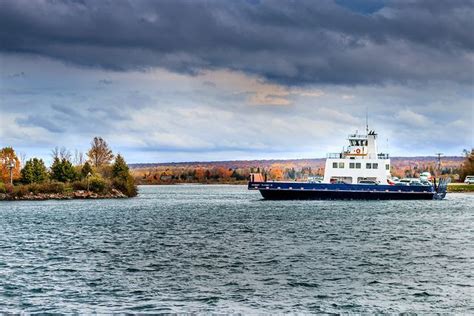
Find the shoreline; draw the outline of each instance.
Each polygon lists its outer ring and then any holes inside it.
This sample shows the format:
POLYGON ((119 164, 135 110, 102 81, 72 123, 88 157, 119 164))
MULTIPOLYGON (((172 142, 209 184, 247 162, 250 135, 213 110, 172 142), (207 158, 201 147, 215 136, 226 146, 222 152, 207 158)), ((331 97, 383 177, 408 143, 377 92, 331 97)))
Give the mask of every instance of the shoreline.
POLYGON ((111 192, 105 194, 101 194, 89 191, 80 190, 64 193, 31 193, 21 196, 13 196, 7 193, 0 193, 0 201, 29 201, 52 200, 62 200, 85 199, 95 200, 98 199, 122 199, 129 198, 124 194, 116 189, 112 189, 111 192))

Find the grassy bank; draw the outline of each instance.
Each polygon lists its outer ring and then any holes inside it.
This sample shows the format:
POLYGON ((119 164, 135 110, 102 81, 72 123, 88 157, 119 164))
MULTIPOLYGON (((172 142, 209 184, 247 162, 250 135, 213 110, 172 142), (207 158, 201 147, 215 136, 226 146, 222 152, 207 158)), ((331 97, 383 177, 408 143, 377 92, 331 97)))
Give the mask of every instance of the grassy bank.
POLYGON ((474 192, 474 184, 455 183, 452 183, 448 185, 448 192, 452 193, 459 192, 459 193, 466 192, 474 192))

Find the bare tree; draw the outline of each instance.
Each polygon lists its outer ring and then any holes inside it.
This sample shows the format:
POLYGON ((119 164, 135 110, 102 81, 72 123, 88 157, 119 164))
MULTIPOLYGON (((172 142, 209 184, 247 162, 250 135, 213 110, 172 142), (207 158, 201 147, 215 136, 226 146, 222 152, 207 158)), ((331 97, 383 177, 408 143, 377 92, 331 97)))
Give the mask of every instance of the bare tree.
POLYGON ((55 147, 51 150, 51 156, 53 160, 57 158, 59 159, 60 154, 59 153, 59 147, 57 146, 55 147))
POLYGON ((97 167, 110 163, 114 157, 112 151, 109 147, 105 140, 100 137, 95 137, 91 143, 91 147, 87 154, 92 164, 97 167))
POLYGON ((84 164, 84 157, 83 152, 81 152, 76 149, 74 151, 74 164, 80 166, 84 164))
POLYGON ((85 163, 84 154, 82 151, 79 153, 79 164, 82 165, 85 163))
POLYGON ((73 163, 74 165, 78 165, 78 150, 76 149, 74 149, 73 163))
POLYGON ((70 151, 65 147, 64 146, 60 147, 57 146, 53 148, 51 152, 51 155, 53 159, 57 158, 61 160, 66 159, 64 160, 70 161, 72 156, 70 151))
POLYGON ((24 152, 20 152, 19 155, 20 162, 23 167, 27 159, 27 154, 24 152))

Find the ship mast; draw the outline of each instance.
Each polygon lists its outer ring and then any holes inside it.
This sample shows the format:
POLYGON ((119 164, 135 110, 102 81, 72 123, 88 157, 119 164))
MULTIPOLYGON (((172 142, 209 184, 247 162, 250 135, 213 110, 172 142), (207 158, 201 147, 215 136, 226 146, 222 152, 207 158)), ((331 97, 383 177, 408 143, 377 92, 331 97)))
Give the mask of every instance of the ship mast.
POLYGON ((370 133, 369 132, 368 123, 368 107, 366 107, 366 134, 370 133))

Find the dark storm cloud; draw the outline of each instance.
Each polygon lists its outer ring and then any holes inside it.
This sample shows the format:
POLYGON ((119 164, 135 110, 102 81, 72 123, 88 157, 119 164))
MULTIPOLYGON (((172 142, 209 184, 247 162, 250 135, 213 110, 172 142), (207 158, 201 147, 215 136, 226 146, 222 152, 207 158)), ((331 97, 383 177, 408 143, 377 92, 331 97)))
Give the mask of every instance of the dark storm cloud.
POLYGON ((310 83, 367 84, 394 82, 444 80, 466 83, 473 81, 474 19, 474 1, 451 1, 447 2, 427 1, 376 2, 372 0, 352 2, 344 1, 182 1, 26 1, 10 0, 0 2, 0 47, 3 52, 37 54, 81 65, 123 71, 162 67, 175 72, 194 74, 206 69, 231 69, 261 76, 268 80, 291 85, 310 83))

